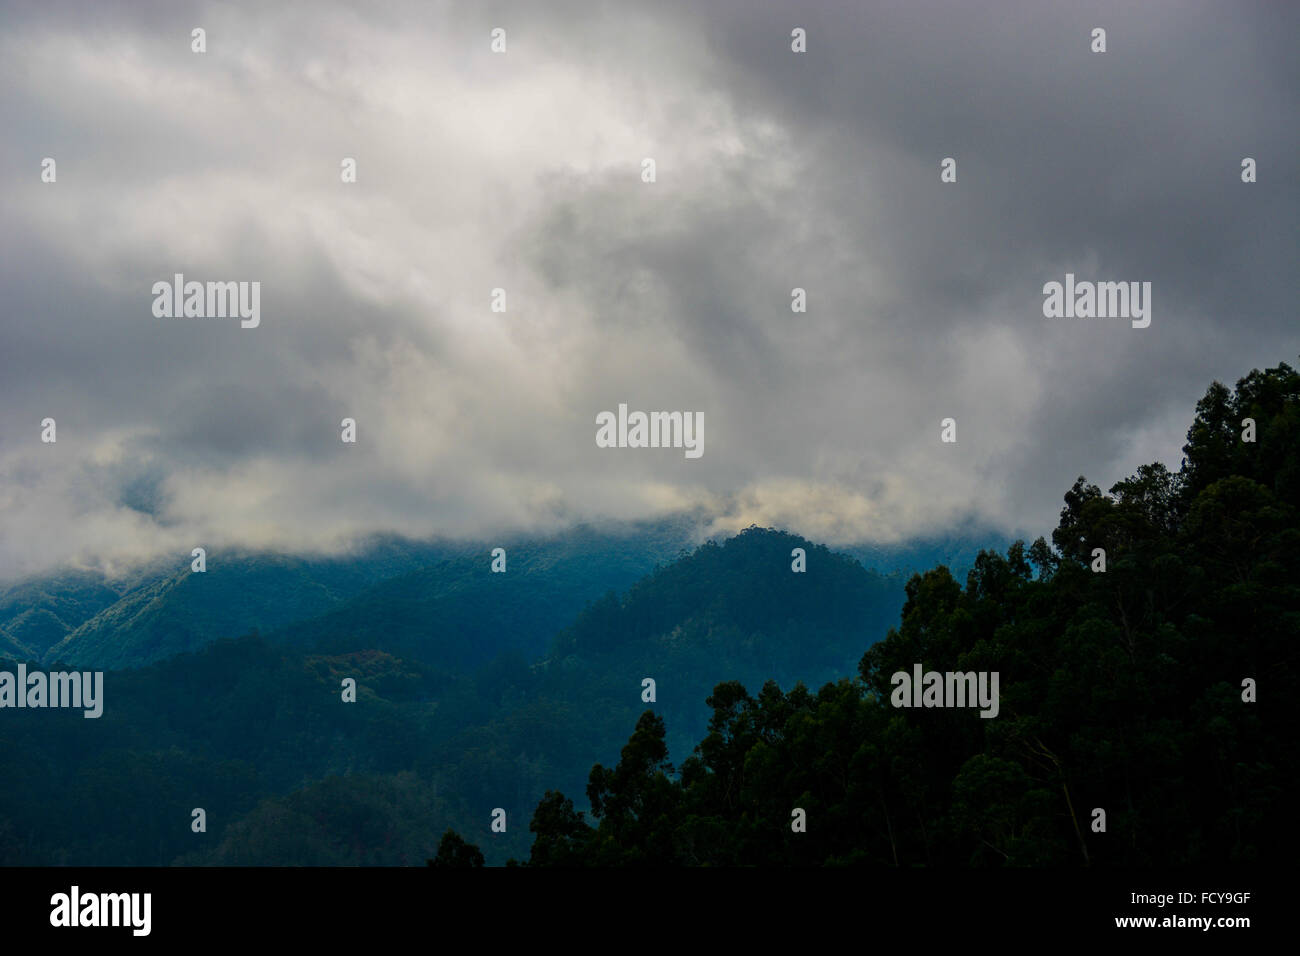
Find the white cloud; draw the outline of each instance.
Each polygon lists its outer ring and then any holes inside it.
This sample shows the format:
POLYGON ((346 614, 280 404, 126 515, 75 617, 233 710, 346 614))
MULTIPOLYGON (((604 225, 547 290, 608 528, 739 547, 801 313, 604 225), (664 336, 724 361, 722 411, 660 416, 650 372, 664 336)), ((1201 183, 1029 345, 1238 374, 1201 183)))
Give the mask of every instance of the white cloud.
MULTIPOLYGON (((68 561, 117 563, 204 543, 305 549, 338 547, 369 531, 474 535, 695 510, 714 531, 770 523, 835 543, 896 542, 968 520, 1044 534, 1073 475, 1176 449, 1209 370, 1227 378, 1280 359, 1281 326, 1257 321, 1249 345, 1231 346, 1197 285, 1220 256, 1211 232, 1191 234, 1196 261, 1133 258, 1162 211, 1184 198, 1088 194, 1095 158, 1060 154, 1073 88, 1058 77, 989 104, 966 82, 947 90, 962 125, 936 127, 925 64, 943 61, 950 82, 980 59, 953 36, 914 31, 898 10, 876 25, 814 9, 813 52, 795 65, 770 20, 741 8, 567 6, 568 17, 527 4, 484 14, 474 5, 401 6, 371 13, 332 3, 301 10, 226 3, 200 9, 210 53, 189 53, 187 15, 160 10, 128 20, 27 9, 0 39, 0 119, 3 123, 0 270, 8 301, 0 315, 0 576, 68 561), (1057 265, 1077 271, 1119 268, 1158 282, 1151 333, 1044 323, 1038 290, 1057 265), (262 282, 262 328, 150 316, 150 285, 172 275, 262 282), (594 414, 618 405, 704 412, 705 456, 596 449, 594 414), (959 135, 959 187, 940 187, 933 144, 959 135), (1011 156, 998 124, 1045 122, 1034 144, 1019 136, 1011 156), (491 55, 486 37, 500 13, 511 52, 491 55), (958 418, 959 444, 938 443, 939 418, 958 418), (58 184, 37 182, 41 156, 59 159, 58 184), (40 445, 38 421, 58 418, 58 445, 40 445), (790 313, 791 287, 808 289, 809 313, 790 313), (338 441, 343 416, 358 420, 358 445, 338 441), (339 182, 342 157, 358 159, 359 183, 339 182), (1060 209, 1042 209, 1046 181, 1060 182, 1060 209), (640 159, 656 158, 659 182, 640 183, 640 159), (488 311, 492 288, 507 289, 509 312, 488 311), (873 82, 882 61, 895 71, 893 86, 873 82)), ((1286 297, 1267 263, 1232 260, 1215 288, 1249 287, 1265 303, 1286 297)), ((1179 100, 1178 76, 1144 78, 1143 108, 1179 100)), ((1100 146, 1136 182, 1149 155, 1100 146)), ((1121 140, 1144 121, 1139 109, 1099 131, 1121 140)), ((1164 156, 1176 193, 1200 173, 1164 156)))

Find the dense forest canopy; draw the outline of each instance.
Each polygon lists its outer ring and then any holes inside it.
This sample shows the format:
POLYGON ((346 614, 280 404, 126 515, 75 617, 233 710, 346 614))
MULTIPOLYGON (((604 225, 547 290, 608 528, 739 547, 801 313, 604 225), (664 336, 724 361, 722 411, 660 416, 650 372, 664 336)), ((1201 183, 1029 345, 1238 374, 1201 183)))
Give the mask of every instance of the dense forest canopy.
POLYGON ((1290 859, 1296 824, 1287 797, 1296 793, 1296 650, 1300 629, 1300 374, 1286 364, 1245 377, 1232 392, 1216 382, 1198 405, 1179 472, 1148 464, 1104 493, 1081 476, 1069 491, 1050 545, 1043 539, 980 555, 963 586, 942 566, 908 581, 901 623, 862 656, 856 678, 785 692, 770 681, 754 696, 735 680, 715 687, 708 733, 676 774, 667 762, 664 720, 651 709, 642 714, 615 767, 594 766, 587 785, 592 823, 559 791, 546 794, 533 815, 531 865, 684 865, 845 864, 986 866, 1198 864, 1290 859), (890 703, 891 675, 919 664, 928 671, 998 671, 1003 699, 998 719, 983 720, 971 709, 897 709, 890 703), (801 810, 807 822, 803 833, 791 820, 801 810))

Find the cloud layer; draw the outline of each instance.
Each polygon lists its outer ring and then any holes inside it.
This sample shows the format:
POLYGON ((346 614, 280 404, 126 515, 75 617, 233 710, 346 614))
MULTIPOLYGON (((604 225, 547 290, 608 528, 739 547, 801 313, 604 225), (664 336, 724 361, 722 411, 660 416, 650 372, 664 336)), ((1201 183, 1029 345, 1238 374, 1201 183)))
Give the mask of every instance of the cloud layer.
POLYGON ((370 531, 477 536, 694 510, 715 530, 771 523, 834 543, 895 542, 972 522, 1011 534, 1047 532, 1075 475, 1108 484, 1149 459, 1176 464, 1193 405, 1208 383, 1296 357, 1296 11, 1277 4, 1197 5, 728 3, 337 5, 6 5, 0 51, 0 282, 0 577, 65 563, 119 563, 202 545, 329 549, 370 531), (262 325, 245 331, 236 320, 154 318, 150 286, 180 271, 189 279, 261 281, 262 325), (1041 286, 1069 272, 1088 279, 1151 281, 1153 323, 1043 318, 1041 286), (595 447, 595 415, 625 402, 633 409, 702 411, 705 454, 595 447), (957 419, 958 443, 939 443, 939 421, 957 419), (1259 161, 1259 183, 1240 182, 1242 157, 1259 161), (355 446, 338 440, 344 416, 359 423, 355 446), (1088 51, 1094 26, 1107 28, 1108 52, 1088 51), (957 183, 939 183, 942 158, 957 159, 957 183), (340 183, 342 158, 357 159, 358 183, 340 183), (42 418, 57 419, 58 443, 40 443, 42 418), (808 53, 789 51, 794 26, 808 30, 808 53), (491 28, 507 30, 507 53, 489 50, 491 28), (57 159, 57 183, 40 182, 42 158, 57 159), (790 312, 793 287, 807 289, 808 312, 790 312), (190 52, 194 26, 207 30, 207 53, 190 52), (655 158, 657 182, 641 182, 642 158, 655 158), (496 287, 507 290, 507 312, 489 309, 496 287))

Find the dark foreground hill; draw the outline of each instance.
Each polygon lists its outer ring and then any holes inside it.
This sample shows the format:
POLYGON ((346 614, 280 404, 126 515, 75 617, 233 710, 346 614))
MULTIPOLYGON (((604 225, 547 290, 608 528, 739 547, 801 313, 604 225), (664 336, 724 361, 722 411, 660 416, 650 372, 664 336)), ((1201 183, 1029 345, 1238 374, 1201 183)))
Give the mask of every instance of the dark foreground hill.
MULTIPOLYGON (((711 865, 1050 866, 1293 865, 1297 833, 1297 664, 1300 660, 1300 374, 1286 365, 1246 376, 1233 392, 1216 383, 1198 406, 1179 472, 1150 464, 1104 493, 1081 477, 1069 491, 1053 538, 980 555, 962 587, 943 566, 910 580, 900 626, 862 655, 857 676, 811 691, 768 683, 754 696, 737 682, 715 688, 709 729, 691 759, 670 770, 664 716, 657 707, 643 712, 617 763, 592 768, 585 789, 594 819, 586 820, 562 793, 548 793, 531 818, 533 865, 711 865), (997 708, 939 696, 921 708, 896 678, 918 670, 1000 677, 997 708)), ((447 837, 439 857, 453 857, 454 837, 447 837)))

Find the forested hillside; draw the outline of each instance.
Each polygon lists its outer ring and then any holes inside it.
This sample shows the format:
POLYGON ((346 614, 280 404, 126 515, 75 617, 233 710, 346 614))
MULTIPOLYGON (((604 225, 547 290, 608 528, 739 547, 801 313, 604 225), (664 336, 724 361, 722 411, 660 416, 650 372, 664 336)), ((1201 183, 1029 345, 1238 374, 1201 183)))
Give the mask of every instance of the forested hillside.
POLYGON ((266 630, 333 607, 378 581, 462 552, 464 545, 382 538, 359 545, 354 553, 311 557, 208 548, 206 572, 193 574, 188 550, 170 560, 157 560, 113 574, 89 570, 66 571, 28 578, 0 590, 0 646, 8 646, 10 655, 54 665, 61 663, 82 667, 115 668, 139 667, 256 628, 266 630))
POLYGON ((669 536, 646 539, 634 553, 631 540, 576 535, 567 546, 511 548, 505 573, 492 573, 486 551, 475 560, 451 559, 374 586, 308 626, 214 642, 149 666, 106 674, 104 715, 88 721, 78 711, 6 710, 0 741, 0 774, 14 783, 0 792, 0 861, 8 863, 166 864, 170 862, 236 864, 422 863, 431 851, 429 840, 450 826, 486 835, 491 809, 503 806, 515 824, 486 850, 492 863, 528 853, 527 817, 547 787, 583 781, 591 761, 617 756, 623 729, 642 707, 643 677, 656 679, 662 705, 681 729, 683 756, 707 723, 704 699, 717 681, 778 675, 783 680, 819 681, 842 671, 898 616, 903 585, 793 535, 754 529, 722 544, 711 543, 666 564, 618 598, 612 590, 578 614, 563 610, 604 583, 637 576, 636 565, 670 546, 669 536), (190 813, 197 806, 207 811, 208 833, 190 832, 190 813), (357 702, 343 703, 340 684, 349 676, 358 682, 357 702), (805 548, 810 571, 790 571, 792 549, 805 548))
MULTIPOLYGON (((979 554, 963 584, 941 565, 904 583, 788 532, 756 528, 663 561, 677 531, 611 538, 574 534, 564 546, 511 548, 507 571, 493 574, 487 557, 443 556, 414 570, 383 566, 327 611, 266 636, 204 637, 198 649, 105 675, 103 717, 87 721, 79 710, 5 709, 0 719, 0 864, 418 865, 431 857, 459 865, 515 859, 537 865, 867 864, 889 866, 1136 865, 1287 861, 1296 834, 1289 799, 1296 789, 1296 669, 1300 614, 1300 375, 1284 365, 1208 391, 1198 406, 1179 471, 1151 464, 1104 492, 1081 477, 1069 490, 1052 538, 979 554), (998 672, 1001 701, 991 720, 972 709, 894 707, 892 674, 927 670, 998 672), (204 808, 207 832, 191 830, 192 809, 204 808), (489 829, 496 808, 509 820, 504 834, 489 829), (340 692, 347 677, 358 685, 355 703, 340 692), (793 811, 803 811, 806 832, 792 830, 793 811)), ((9 589, 1 602, 10 659, 32 661, 61 628, 81 629, 124 599, 95 578, 75 575, 9 589)), ((178 606, 137 601, 148 625, 122 631, 144 657, 178 606)), ((242 600, 229 581, 225 601, 242 600)))
POLYGON ((504 655, 533 661, 545 654, 551 639, 594 599, 610 590, 624 590, 660 564, 684 552, 690 531, 683 521, 643 526, 630 533, 604 534, 580 528, 558 537, 504 544, 504 571, 492 572, 491 547, 481 544, 474 552, 439 561, 377 583, 327 613, 298 621, 272 633, 271 638, 332 653, 375 647, 402 657, 468 673, 504 655))
POLYGON ((468 541, 413 541, 391 535, 366 541, 341 554, 305 556, 209 548, 203 573, 193 572, 188 551, 169 562, 156 561, 113 576, 93 571, 68 571, 30 578, 0 589, 0 655, 58 665, 118 669, 139 667, 256 629, 310 646, 399 648, 420 660, 484 662, 509 649, 539 655, 558 628, 569 622, 588 600, 609 588, 623 589, 689 544, 693 528, 688 520, 678 519, 597 530, 579 526, 557 535, 496 542, 508 545, 520 590, 502 602, 500 576, 486 574, 491 543, 468 541), (461 639, 437 640, 438 627, 473 629, 461 639), (533 575, 544 572, 544 585, 533 575))
POLYGON ((1069 491, 1053 538, 981 555, 962 587, 943 566, 910 580, 900 625, 863 655, 856 675, 813 691, 767 682, 755 696, 734 681, 713 690, 709 731, 675 774, 668 767, 664 717, 656 709, 643 712, 616 765, 593 767, 586 788, 594 819, 585 819, 561 792, 548 793, 533 814, 533 865, 874 864, 896 866, 1156 865, 1291 862, 1297 829, 1291 800, 1297 790, 1297 655, 1300 621, 1300 376, 1286 364, 1245 377, 1233 392, 1216 383, 1198 405, 1179 472, 1150 464, 1104 493, 1081 477, 1069 491), (1002 707, 994 720, 971 709, 904 709, 893 706, 891 675, 920 663, 928 671, 999 671, 1002 707), (806 833, 791 827, 796 807, 806 813, 806 833))
POLYGON ((100 574, 83 571, 70 571, 60 574, 18 582, 0 591, 0 657, 37 660, 84 622, 120 599, 124 585, 115 587, 100 574))

